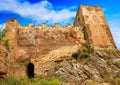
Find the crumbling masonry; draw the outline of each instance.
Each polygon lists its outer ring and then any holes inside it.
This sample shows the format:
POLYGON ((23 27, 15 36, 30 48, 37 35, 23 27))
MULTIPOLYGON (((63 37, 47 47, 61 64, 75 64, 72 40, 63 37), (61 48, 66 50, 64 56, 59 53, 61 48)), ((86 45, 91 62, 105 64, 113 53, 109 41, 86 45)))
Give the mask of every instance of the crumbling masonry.
POLYGON ((26 62, 30 64, 33 69, 34 67, 34 74, 36 75, 31 74, 27 76, 29 76, 31 75, 36 77, 42 75, 47 75, 46 73, 49 71, 48 68, 50 69, 54 69, 50 66, 52 66, 52 61, 59 57, 60 56, 69 56, 73 53, 75 52, 81 47, 87 43, 88 44, 92 47, 96 49, 107 48, 113 49, 116 48, 114 41, 107 23, 103 12, 102 13, 102 8, 97 6, 91 6, 81 5, 78 10, 73 26, 69 24, 66 26, 58 26, 60 25, 56 23, 54 26, 48 26, 44 23, 43 22, 42 26, 34 26, 33 24, 29 24, 29 26, 22 26, 18 23, 17 19, 8 19, 6 23, 6 28, 5 28, 7 31, 6 36, 9 40, 9 46, 10 50, 9 54, 9 58, 11 62, 11 64, 9 64, 8 69, 9 69, 7 73, 9 75, 15 76, 18 77, 24 77, 22 76, 26 75, 26 66, 19 67, 21 66, 18 65, 14 66, 13 64, 12 66, 12 62, 26 62), (14 70, 11 69, 13 68, 14 70))

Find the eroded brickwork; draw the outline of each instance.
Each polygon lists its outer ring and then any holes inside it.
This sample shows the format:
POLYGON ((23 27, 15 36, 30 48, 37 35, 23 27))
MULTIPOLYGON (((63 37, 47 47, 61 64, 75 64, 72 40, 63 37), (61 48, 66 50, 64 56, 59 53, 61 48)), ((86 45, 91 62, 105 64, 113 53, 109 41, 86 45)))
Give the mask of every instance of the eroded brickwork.
MULTIPOLYGON (((78 27, 74 27, 70 25, 66 26, 67 27, 62 27, 56 24, 55 25, 54 27, 47 26, 44 24, 41 26, 37 26, 23 27, 21 26, 17 27, 20 29, 18 29, 17 38, 17 45, 18 49, 22 49, 22 51, 21 50, 17 50, 22 52, 23 52, 23 54, 19 54, 21 55, 17 57, 22 57, 22 56, 27 55, 33 57, 31 56, 36 56, 47 55, 50 51, 58 49, 64 47, 68 46, 72 46, 76 45, 81 46, 81 44, 85 43, 83 34, 82 29, 83 28, 78 27)), ((16 53, 18 54, 21 52, 16 53)))

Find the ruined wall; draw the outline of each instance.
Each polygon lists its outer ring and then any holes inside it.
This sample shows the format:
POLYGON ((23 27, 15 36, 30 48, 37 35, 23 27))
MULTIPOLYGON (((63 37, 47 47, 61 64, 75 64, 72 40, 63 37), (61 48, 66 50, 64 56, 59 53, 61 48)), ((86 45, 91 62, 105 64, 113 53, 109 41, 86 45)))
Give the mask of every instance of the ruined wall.
POLYGON ((72 25, 68 24, 68 25, 63 27, 56 23, 54 26, 48 26, 44 23, 43 22, 42 26, 35 26, 32 24, 27 25, 29 26, 20 26, 16 19, 8 19, 6 23, 6 36, 9 40, 9 60, 11 61, 8 68, 11 68, 15 70, 11 70, 7 71, 9 72, 8 74, 12 76, 19 77, 24 76, 26 73, 26 66, 22 65, 20 69, 20 65, 16 63, 19 62, 32 62, 35 66, 35 74, 37 74, 37 76, 44 73, 45 68, 47 68, 48 67, 44 65, 46 65, 48 60, 51 59, 51 60, 61 56, 67 55, 66 56, 72 55, 75 52, 85 43, 84 36, 83 32, 82 27, 76 26, 78 27, 73 27, 72 25), (14 71, 19 70, 24 73, 19 73, 14 71), (40 64, 44 66, 39 66, 40 64), (45 60, 42 59, 44 58, 45 60), (36 62, 37 61, 39 62, 36 62))
POLYGON ((103 13, 101 8, 96 6, 87 6, 81 5, 79 8, 75 19, 74 26, 73 26, 69 24, 68 25, 63 27, 56 23, 54 26, 48 26, 44 23, 43 22, 42 26, 35 26, 32 24, 27 25, 29 26, 20 26, 16 19, 8 19, 6 25, 6 29, 7 31, 6 36, 9 40, 9 45, 10 49, 9 54, 9 61, 8 72, 10 72, 7 74, 17 77, 24 77, 22 76, 26 75, 26 67, 25 63, 27 62, 27 65, 29 62, 33 63, 33 64, 35 68, 35 76, 46 75, 46 70, 47 72, 49 67, 49 69, 53 69, 52 67, 53 65, 51 64, 55 61, 54 60, 62 56, 70 56, 74 53, 79 49, 83 47, 84 44, 85 46, 86 41, 90 43, 90 45, 94 47, 95 48, 116 48, 116 47, 109 29, 108 25, 106 21, 103 13), (9 69, 9 68, 13 68, 11 69, 9 69))
MULTIPOLYGON (((47 69, 49 65, 47 65, 47 61, 51 62, 54 59, 61 56, 69 56, 73 54, 75 52, 85 43, 84 36, 83 32, 82 27, 76 26, 78 27, 73 27, 72 25, 68 24, 67 26, 63 27, 56 23, 54 26, 48 26, 44 23, 43 22, 42 26, 35 26, 31 24, 28 26, 20 26, 15 19, 10 19, 7 21, 7 25, 6 28, 7 32, 6 37, 9 39, 10 43, 9 42, 10 48, 10 53, 11 59, 12 57, 14 61, 12 62, 32 62, 35 66, 35 73, 38 77, 38 75, 43 75, 45 70, 46 69, 47 69)), ((26 67, 25 69, 20 71, 22 72, 23 70, 23 73, 18 74, 18 71, 17 73, 13 71, 11 71, 10 69, 9 74, 15 76, 20 76, 25 74, 26 67)), ((16 65, 12 65, 12 67, 10 68, 17 69, 22 69, 18 67, 20 66, 14 63, 16 65)))
POLYGON ((107 23, 103 12, 102 13, 102 8, 97 6, 89 6, 81 5, 78 10, 78 12, 76 16, 76 18, 74 22, 74 26, 78 26, 79 25, 84 27, 84 32, 85 30, 84 34, 87 35, 87 39, 91 46, 93 46, 95 48, 116 48, 113 38, 110 31, 109 27, 107 23))
POLYGON ((19 49, 17 54, 18 58, 21 57, 29 56, 33 57, 38 56, 46 55, 52 51, 63 47, 75 46, 76 45, 81 46, 81 44, 85 43, 83 33, 80 27, 78 27, 74 28, 74 27, 69 25, 65 27, 62 27, 58 25, 53 26, 55 27, 48 27, 50 26, 42 27, 43 26, 38 27, 34 26, 30 27, 20 27, 18 28, 22 30, 19 30, 17 37, 17 45, 18 49, 19 49))

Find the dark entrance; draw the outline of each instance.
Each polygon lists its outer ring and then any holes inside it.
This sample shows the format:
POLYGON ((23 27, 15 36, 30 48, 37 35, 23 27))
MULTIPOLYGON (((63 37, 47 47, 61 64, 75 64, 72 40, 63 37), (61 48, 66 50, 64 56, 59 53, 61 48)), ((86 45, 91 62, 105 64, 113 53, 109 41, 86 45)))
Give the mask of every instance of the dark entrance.
POLYGON ((27 67, 27 74, 29 78, 34 78, 34 64, 30 63, 29 63, 27 67))

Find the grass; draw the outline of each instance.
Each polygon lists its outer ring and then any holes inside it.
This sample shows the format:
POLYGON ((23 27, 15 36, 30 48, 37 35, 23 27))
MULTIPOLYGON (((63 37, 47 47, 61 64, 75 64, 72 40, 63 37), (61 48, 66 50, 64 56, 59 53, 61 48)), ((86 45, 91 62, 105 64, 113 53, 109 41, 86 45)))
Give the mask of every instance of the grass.
POLYGON ((112 85, 120 85, 120 78, 110 78, 112 77, 104 79, 103 78, 102 82, 108 82, 112 85))
MULTIPOLYGON (((30 78, 25 77, 21 79, 17 79, 12 77, 6 77, 5 79, 0 81, 0 85, 59 85, 63 82, 59 77, 55 77, 43 78, 42 77, 38 78, 34 78, 28 79, 30 78)), ((65 82, 63 83, 69 82, 71 82, 67 80, 67 79, 63 81, 65 82)))
POLYGON ((102 83, 109 83, 109 85, 120 85, 120 78, 105 78, 107 79, 103 79, 98 82, 93 80, 88 80, 86 83, 86 85, 100 85, 98 84, 102 85, 102 83))
POLYGON ((114 58, 115 56, 117 56, 115 57, 120 56, 120 50, 118 49, 99 49, 101 50, 97 50, 99 51, 109 55, 113 57, 110 58, 114 58))

